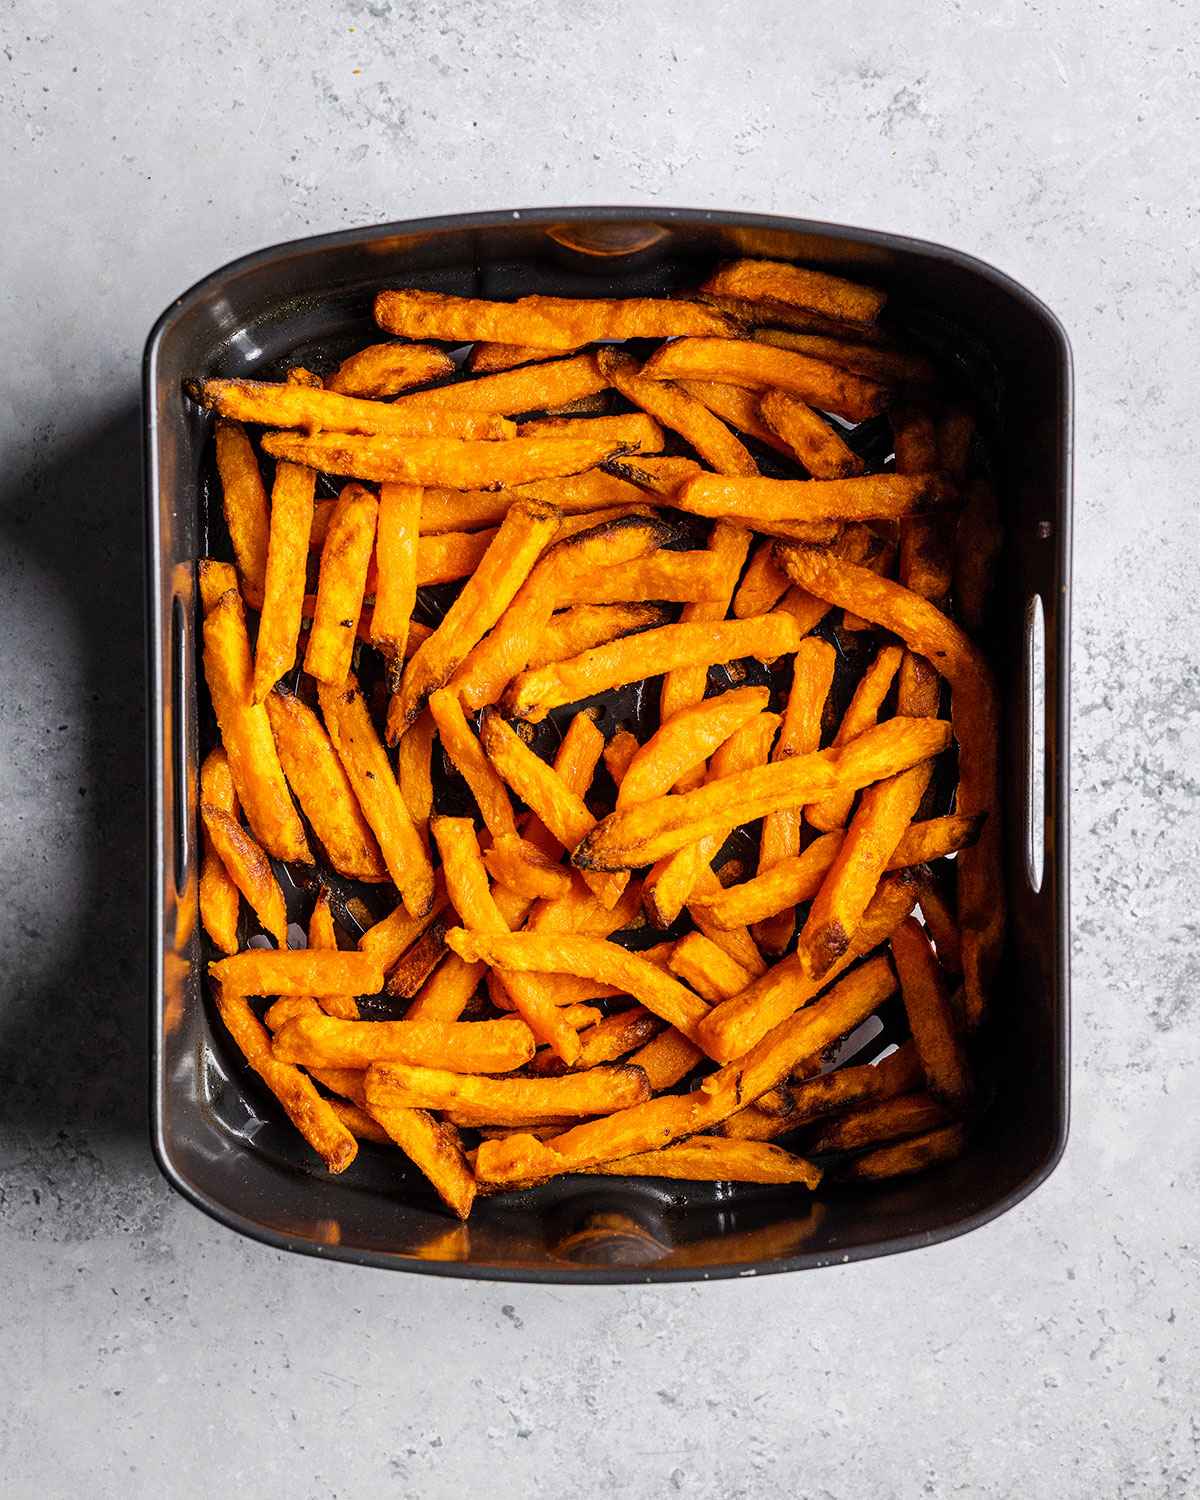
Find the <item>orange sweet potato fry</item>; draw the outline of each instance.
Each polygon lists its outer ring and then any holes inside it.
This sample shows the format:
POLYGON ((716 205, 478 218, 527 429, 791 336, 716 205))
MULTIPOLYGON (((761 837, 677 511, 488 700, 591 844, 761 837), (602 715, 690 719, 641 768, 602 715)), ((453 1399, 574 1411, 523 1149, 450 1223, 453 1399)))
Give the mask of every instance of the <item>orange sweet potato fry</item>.
POLYGON ((488 1124, 516 1124, 556 1117, 593 1115, 618 1110, 649 1098, 649 1089, 644 1073, 629 1065, 604 1065, 555 1078, 486 1078, 437 1069, 381 1063, 368 1069, 366 1089, 371 1108, 401 1105, 443 1109, 488 1124))
POLYGON ((966 1127, 954 1123, 902 1142, 868 1151, 853 1160, 841 1171, 844 1177, 854 1180, 882 1180, 923 1171, 934 1165, 952 1160, 962 1155, 967 1143, 966 1127))
POLYGON ((785 391, 767 389, 760 398, 759 411, 764 422, 816 480, 827 481, 862 475, 865 466, 836 429, 809 405, 785 391))
POLYGON ((813 1163, 764 1142, 726 1139, 718 1136, 696 1135, 685 1141, 584 1169, 590 1172, 609 1175, 659 1177, 697 1181, 723 1181, 771 1184, 798 1184, 814 1190, 821 1181, 821 1170, 813 1163))
POLYGON ((886 293, 830 274, 776 260, 743 259, 722 265, 703 283, 704 293, 797 308, 845 323, 871 325, 877 321, 886 300, 886 293))
POLYGON ((605 745, 603 751, 603 760, 614 783, 619 790, 623 778, 629 766, 641 748, 635 735, 627 729, 619 728, 605 745))
POLYGON ((679 508, 706 516, 733 519, 764 528, 776 521, 805 522, 891 520, 940 501, 948 494, 943 479, 938 474, 908 476, 892 474, 833 479, 789 480, 733 477, 702 473, 684 482, 673 501, 679 508))
POLYGON ((202 615, 206 616, 219 601, 224 594, 232 590, 236 593, 239 589, 238 570, 231 564, 210 558, 201 558, 198 565, 198 578, 202 609, 202 615))
POLYGON ((356 634, 375 537, 378 505, 374 496, 359 485, 348 485, 342 490, 322 548, 319 581, 314 614, 303 666, 314 679, 338 689, 344 685, 349 675, 356 634))
POLYGON ((758 328, 753 335, 756 341, 797 352, 855 372, 887 385, 906 386, 928 385, 936 380, 936 368, 924 356, 907 351, 847 339, 818 331, 803 332, 774 328, 758 328))
MULTIPOLYGON (((323 885, 320 889, 309 921, 308 934, 309 948, 335 951, 339 949, 328 889, 323 885)), ((352 995, 324 995, 319 998, 319 1008, 328 1015, 345 1020, 355 1020, 359 1018, 359 1006, 352 995)))
POLYGON ((518 423, 517 434, 522 437, 553 436, 584 436, 597 439, 603 438, 627 447, 627 451, 639 453, 659 453, 663 446, 663 432, 659 424, 650 416, 641 412, 614 416, 602 416, 584 419, 568 417, 544 417, 518 423))
MULTIPOLYGON (((860 680, 832 742, 835 748, 847 744, 875 723, 883 703, 899 668, 903 654, 899 647, 885 646, 879 652, 860 680)), ((844 826, 850 811, 854 796, 843 793, 806 807, 805 816, 811 826, 825 832, 844 826)))
POLYGON ((467 782, 489 832, 495 837, 517 834, 510 800, 503 781, 485 754, 467 721, 458 698, 449 689, 433 693, 429 700, 429 711, 438 729, 444 751, 467 782))
POLYGON ((502 835, 494 840, 492 845, 483 855, 484 863, 492 880, 532 899, 555 899, 567 895, 573 885, 570 871, 555 863, 536 845, 517 835, 502 835))
POLYGON ((675 944, 668 962, 669 969, 694 988, 705 1001, 713 1003, 729 998, 745 989, 754 976, 717 945, 698 931, 686 935, 675 944))
POLYGON ((582 354, 505 372, 440 386, 436 389, 402 397, 397 404, 415 410, 501 413, 506 415, 545 410, 571 402, 592 397, 604 391, 607 384, 590 354, 582 354))
POLYGON ((296 657, 305 587, 309 532, 313 510, 315 478, 313 470, 284 463, 277 465, 272 491, 270 525, 263 602, 255 652, 254 701, 262 702, 276 682, 293 668, 296 657))
POLYGON ((432 763, 434 739, 439 729, 427 707, 418 717, 401 740, 397 752, 396 776, 404 803, 422 840, 427 843, 428 824, 433 802, 432 763))
POLYGON ((856 1106, 816 1129, 807 1140, 808 1149, 817 1154, 859 1149, 879 1143, 920 1134, 947 1123, 947 1110, 929 1094, 915 1093, 856 1106))
POLYGON ((395 1109, 371 1105, 370 1114, 429 1181, 447 1207, 461 1219, 466 1219, 471 1211, 476 1191, 476 1184, 462 1149, 457 1130, 451 1123, 438 1120, 426 1111, 418 1109, 395 1109))
MULTIPOLYGON (((580 1051, 572 1067, 580 1070, 615 1061, 644 1044, 663 1029, 663 1022, 643 1006, 636 1005, 602 1019, 597 1015, 595 1023, 578 1032, 580 1051)), ((564 1064, 547 1049, 535 1058, 530 1070, 540 1075, 555 1076, 565 1071, 564 1064)))
POLYGON ((372 956, 387 973, 403 955, 448 908, 443 879, 439 873, 435 878, 434 899, 427 914, 416 918, 410 916, 401 903, 389 914, 365 930, 357 942, 359 950, 372 956))
POLYGON ((758 544, 733 597, 731 611, 735 618, 743 618, 768 612, 776 605, 791 586, 790 580, 773 558, 773 539, 767 538, 758 544))
POLYGON ((971 1091, 970 1075, 955 1016, 944 979, 924 929, 914 918, 907 918, 892 934, 891 947, 910 1028, 930 1092, 956 1112, 967 1105, 971 1091))
POLYGON ((487 440, 513 436, 513 425, 495 416, 414 409, 404 404, 361 399, 301 384, 234 379, 212 379, 188 384, 188 393, 203 406, 216 411, 223 417, 283 429, 295 428, 314 436, 321 432, 339 435, 372 436, 419 439, 436 438, 487 440))
POLYGON ((678 602, 710 602, 724 598, 725 570, 720 559, 707 551, 689 552, 665 550, 656 554, 625 563, 606 567, 603 572, 579 576, 560 592, 558 602, 560 606, 638 602, 648 599, 678 602))
MULTIPOLYGON (((217 470, 221 482, 225 518, 247 601, 256 606, 261 603, 265 586, 268 551, 269 517, 267 497, 254 451, 248 436, 240 423, 221 420, 216 423, 215 440, 217 470)), ((206 602, 205 611, 212 605, 206 602)))
MULTIPOLYGON (((207 830, 202 827, 202 861, 199 882, 199 909, 204 930, 219 949, 227 955, 238 951, 239 889, 226 868, 207 830)), ((209 752, 201 767, 200 782, 200 804, 214 806, 237 821, 238 805, 224 750, 218 747, 209 752)))
POLYGON ((646 744, 637 749, 626 769, 618 789, 617 807, 630 806, 665 794, 694 766, 702 764, 739 729, 766 709, 770 694, 768 689, 751 687, 733 690, 704 700, 683 710, 663 723, 646 744))
POLYGON ((200 809, 205 831, 226 871, 257 916, 264 929, 272 935, 282 948, 287 941, 287 920, 283 896, 266 855, 260 846, 232 815, 217 807, 202 802, 200 809))
POLYGON ((522 365, 557 358, 563 351, 522 344, 476 341, 467 358, 466 369, 475 374, 489 374, 516 368, 522 365))
MULTIPOLYGON (((553 615, 527 663, 528 669, 533 670, 574 657, 595 647, 666 623, 670 617, 667 608, 652 604, 618 604, 614 605, 572 607, 553 615)), ((686 610, 700 606, 684 606, 686 610)))
POLYGON ((535 1052, 532 1034, 524 1022, 515 1018, 474 1022, 443 1022, 428 1020, 374 1021, 344 1021, 324 1015, 305 1015, 293 1018, 275 1035, 274 1054, 279 1060, 325 1067, 364 1069, 376 1061, 392 1061, 478 1073, 506 1073, 530 1062, 535 1052))
POLYGON ((725 423, 790 457, 793 451, 760 416, 758 392, 746 387, 703 380, 679 381, 680 388, 687 394, 700 402, 725 423))
POLYGON ((643 1070, 654 1093, 672 1087, 686 1077, 705 1057, 704 1052, 674 1027, 669 1027, 629 1056, 628 1061, 643 1070))
POLYGON ((371 627, 371 639, 395 667, 404 659, 410 620, 415 606, 418 581, 417 556, 422 491, 416 486, 385 484, 380 489, 375 542, 376 582, 371 627))
POLYGON ((404 342, 388 342, 369 346, 346 358, 325 381, 326 389, 348 396, 375 397, 393 396, 412 387, 451 375, 455 370, 454 362, 445 352, 430 345, 404 342))
MULTIPOLYGON (((587 794, 604 748, 604 741, 596 725, 594 711, 584 710, 572 716, 554 759, 553 766, 555 773, 571 791, 581 798, 587 794)), ((563 852, 563 846, 536 813, 532 813, 527 821, 524 835, 545 857, 557 860, 563 852)))
POLYGON ((374 995, 383 989, 383 970, 371 955, 361 953, 303 949, 277 950, 253 949, 209 964, 211 977, 231 995, 318 996, 327 994, 374 995))
POLYGON ((388 974, 387 991, 392 997, 407 998, 415 996, 422 988, 440 962, 446 958, 445 933, 455 920, 454 912, 448 907, 439 915, 393 965, 388 974))

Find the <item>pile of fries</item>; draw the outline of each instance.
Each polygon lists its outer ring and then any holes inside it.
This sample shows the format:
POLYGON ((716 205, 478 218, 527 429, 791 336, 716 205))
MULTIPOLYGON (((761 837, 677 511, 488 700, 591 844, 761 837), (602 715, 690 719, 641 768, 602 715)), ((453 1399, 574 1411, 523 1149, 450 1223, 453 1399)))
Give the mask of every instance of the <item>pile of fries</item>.
POLYGON ((948 397, 930 360, 887 335, 880 291, 782 262, 742 261, 720 267, 690 298, 486 301, 421 291, 382 291, 374 314, 388 336, 321 377, 297 367, 281 382, 203 379, 187 394, 216 415, 215 454, 233 559, 200 562, 205 676, 220 738, 201 768, 202 924, 220 956, 208 965, 217 1011, 235 1042, 331 1172, 345 1170, 363 1140, 398 1147, 463 1219, 477 1195, 531 1186, 568 1171, 791 1185, 894 1177, 960 1154, 974 1104, 968 1040, 983 1018, 1003 939, 996 689, 978 646, 1000 534, 969 411, 948 397), (350 942, 346 881, 392 891, 393 909, 350 942), (290 948, 280 866, 313 895, 306 948, 290 948), (894 1047, 868 1063, 844 1044, 883 1008, 894 1047))

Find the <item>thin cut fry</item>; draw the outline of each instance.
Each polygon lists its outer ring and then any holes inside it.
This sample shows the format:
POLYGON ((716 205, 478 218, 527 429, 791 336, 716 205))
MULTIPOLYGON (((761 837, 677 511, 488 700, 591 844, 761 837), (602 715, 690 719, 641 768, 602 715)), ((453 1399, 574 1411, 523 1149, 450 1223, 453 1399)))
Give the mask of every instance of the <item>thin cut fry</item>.
POLYGON ((554 358, 562 354, 561 350, 540 348, 532 345, 477 341, 473 346, 466 362, 466 369, 475 374, 493 373, 515 368, 522 365, 554 358))
POLYGON ((589 353, 528 367, 458 382, 404 397, 397 403, 411 410, 427 410, 513 414, 544 410, 604 392, 607 384, 589 353))
POLYGON ((878 1063, 843 1068, 817 1076, 792 1087, 790 1093, 792 1109, 783 1116, 769 1114, 754 1105, 730 1117, 720 1128, 722 1135, 740 1139, 769 1140, 790 1132, 815 1119, 864 1102, 887 1099, 915 1091, 923 1080, 915 1046, 909 1041, 878 1063))
POLYGON ((799 397, 810 405, 857 422, 884 411, 889 393, 883 385, 819 360, 749 340, 687 337, 662 346, 643 366, 643 377, 658 380, 708 380, 757 388, 776 387, 799 397))
POLYGON ((846 323, 871 325, 875 323, 886 300, 886 293, 830 274, 780 261, 744 259, 722 265, 703 285, 703 292, 753 301, 765 301, 803 309, 846 323))
POLYGON ((468 580, 438 627, 407 663, 399 692, 394 697, 388 713, 388 738, 394 743, 417 715, 430 693, 441 688, 480 639, 493 627, 513 599, 545 544, 550 540, 558 524, 559 514, 553 507, 530 501, 514 503, 474 575, 468 580))
POLYGON ((465 1075, 437 1069, 383 1063, 369 1068, 365 1087, 372 1108, 401 1105, 443 1109, 480 1118, 491 1124, 518 1124, 558 1116, 586 1116, 619 1110, 650 1097, 645 1074, 630 1065, 604 1065, 555 1078, 489 1078, 465 1075))
POLYGON ((638 748, 627 767, 618 789, 617 807, 630 806, 667 793, 691 767, 703 763, 741 727, 766 709, 770 695, 768 689, 751 687, 730 691, 684 709, 661 726, 646 744, 638 748))
POLYGON ((663 432, 658 423, 643 412, 585 419, 562 417, 545 417, 518 423, 517 435, 523 437, 539 437, 570 436, 603 439, 629 446, 627 451, 639 453, 659 453, 663 446, 663 432))
POLYGON ((404 658, 409 626, 416 599, 418 539, 422 491, 414 486, 384 484, 380 490, 375 547, 377 577, 371 627, 371 638, 395 668, 404 658))
POLYGON ((970 1076, 955 1017, 944 980, 924 929, 914 918, 907 918, 892 934, 891 947, 910 1028, 930 1092, 953 1109, 960 1112, 968 1101, 971 1090, 970 1076))
POLYGON ((341 994, 374 995, 383 989, 383 970, 371 955, 362 953, 303 949, 280 950, 252 949, 209 964, 211 977, 230 994, 248 996, 280 996, 341 994))
POLYGON ((919 1134, 944 1124, 947 1119, 947 1110, 928 1094, 917 1093, 858 1106, 817 1129, 807 1141, 808 1148, 815 1154, 858 1149, 882 1142, 919 1134))
POLYGON ((322 1158, 331 1172, 338 1173, 350 1165, 357 1153, 357 1145, 352 1134, 339 1119, 329 1102, 321 1097, 312 1083, 296 1068, 277 1061, 272 1055, 270 1038, 266 1030, 253 1014, 243 997, 218 985, 215 992, 216 1003, 222 1020, 250 1065, 276 1097, 299 1132, 322 1158))
POLYGON ((335 870, 348 878, 379 882, 388 876, 377 841, 362 813, 345 769, 317 715, 296 696, 276 690, 265 701, 281 765, 294 793, 335 870))
POLYGON ((201 558, 198 565, 198 577, 203 617, 207 615, 224 594, 232 590, 237 592, 239 588, 238 574, 233 565, 210 558, 201 558))
POLYGON ((433 745, 437 730, 437 725, 427 707, 419 716, 400 741, 397 753, 397 779, 404 803, 422 840, 428 842, 428 824, 433 802, 432 767, 433 745))
POLYGON ((249 642, 240 597, 230 590, 211 609, 204 619, 204 670, 235 787, 250 828, 267 852, 280 859, 312 864, 312 857, 298 816, 290 798, 265 706, 254 703, 249 642))
POLYGON ((387 981, 387 994, 397 998, 410 998, 418 993, 436 967, 446 956, 445 933, 455 920, 454 914, 448 907, 434 920, 390 969, 387 981))
POLYGON ((606 567, 603 572, 579 575, 560 591, 557 602, 561 606, 666 600, 678 602, 716 602, 725 596, 725 569, 720 559, 707 551, 692 552, 664 550, 650 556, 606 567))
POLYGON ((223 866, 266 930, 283 949, 287 942, 287 920, 283 895, 266 856, 261 847, 237 821, 235 817, 217 807, 202 802, 200 810, 205 830, 223 866))
POLYGON ((442 690, 430 695, 428 710, 439 732, 443 749, 468 784, 486 826, 494 838, 516 835, 516 827, 510 799, 504 783, 489 760, 467 721, 458 698, 449 690, 442 690))
POLYGON ((283 463, 277 465, 272 491, 269 539, 262 610, 256 645, 254 684, 255 701, 261 703, 274 685, 295 664, 305 587, 309 530, 313 512, 315 477, 313 470, 283 463))
POLYGON ((264 1012, 263 1020, 268 1030, 273 1034, 289 1021, 300 1015, 320 1013, 320 1007, 315 997, 305 996, 287 996, 277 1000, 264 1012))
POLYGON ((312 1014, 293 1018, 279 1031, 274 1042, 274 1055, 281 1060, 324 1067, 366 1068, 375 1061, 393 1061, 473 1073, 506 1073, 530 1061, 535 1051, 532 1034, 524 1021, 513 1018, 474 1022, 443 1022, 424 1020, 380 1021, 347 1021, 312 1014))
POLYGON ((758 395, 754 390, 741 386, 701 380, 679 381, 680 388, 687 394, 700 402, 730 426, 791 457, 793 452, 761 418, 758 395))
MULTIPOLYGON (((309 948, 338 951, 338 944, 328 889, 323 885, 320 889, 309 921, 308 934, 309 948)), ((352 995, 324 995, 319 998, 319 1006, 326 1014, 342 1020, 358 1020, 360 1008, 352 995)))
MULTIPOLYGON (((585 710, 573 715, 561 742, 553 763, 554 772, 572 792, 582 799, 589 790, 604 747, 603 738, 596 725, 594 711, 585 710)), ((532 813, 526 825, 524 836, 548 858, 559 859, 564 847, 536 813, 532 813)), ((587 895, 590 904, 596 902, 588 890, 587 895)))
POLYGON ((754 976, 742 967, 721 948, 698 932, 686 934, 675 946, 668 962, 670 969, 693 988, 708 1002, 715 1003, 729 998, 745 989, 754 976))
POLYGON ((516 835, 503 835, 494 840, 492 846, 483 855, 485 866, 494 881, 532 899, 555 899, 566 895, 571 890, 572 878, 568 870, 554 863, 535 845, 516 835))
POLYGON ((644 1070, 653 1092, 659 1092, 672 1087, 686 1077, 705 1057, 703 1051, 676 1029, 671 1026, 629 1056, 628 1062, 644 1070))
MULTIPOLYGON (((225 866, 207 829, 202 827, 202 862, 199 880, 199 908, 204 929, 217 947, 227 955, 238 951, 239 889, 225 866)), ((200 805, 211 805, 237 821, 238 805, 224 750, 218 747, 210 751, 202 764, 200 776, 200 805)))
POLYGON ((257 607, 261 603, 265 587, 269 531, 268 501, 255 454, 244 428, 237 422, 218 420, 215 433, 216 463, 222 486, 224 513, 240 576, 248 602, 257 607))
MULTIPOLYGON (((885 646, 879 652, 860 680, 832 742, 835 748, 850 742, 875 723, 883 703, 899 668, 903 654, 899 647, 885 646)), ((812 827, 827 832, 843 826, 849 815, 854 795, 843 793, 806 807, 805 816, 812 827)))
POLYGON ((861 475, 866 466, 831 424, 804 402, 786 392, 772 389, 764 392, 759 402, 759 410, 764 422, 815 479, 826 481, 861 475))
POLYGON ((382 291, 375 299, 375 319, 385 330, 411 338, 529 344, 548 349, 573 349, 596 341, 635 338, 669 338, 688 333, 728 334, 735 326, 730 318, 702 304, 654 298, 576 299, 529 295, 508 304, 422 291, 382 291))
POLYGON ((611 1175, 676 1178, 694 1181, 726 1181, 771 1184, 799 1184, 814 1190, 821 1180, 821 1169, 810 1162, 772 1145, 755 1141, 734 1140, 697 1134, 686 1141, 657 1150, 634 1155, 586 1169, 590 1172, 611 1175))
POLYGON ((897 1144, 883 1147, 867 1152, 853 1160, 842 1172, 846 1178, 857 1180, 879 1180, 917 1173, 937 1164, 955 1159, 964 1152, 967 1142, 965 1126, 953 1124, 897 1144))
POLYGON ((735 618, 743 618, 768 612, 775 606, 791 586, 789 579, 773 558, 773 540, 766 538, 758 544, 733 597, 731 612, 735 618))
POLYGON ((936 378, 936 369, 930 361, 921 355, 865 343, 855 342, 821 333, 792 331, 774 328, 755 329, 754 340, 816 358, 869 377, 882 383, 905 386, 931 384, 936 378))
MULTIPOLYGON (((664 624, 669 618, 668 610, 658 605, 644 604, 619 604, 603 606, 580 606, 569 608, 552 617, 527 664, 530 671, 576 656, 605 643, 664 624)), ((685 610, 701 606, 685 606, 685 610)))
POLYGON ((604 470, 594 469, 584 473, 523 484, 499 490, 460 490, 441 488, 425 489, 422 503, 421 530, 423 536, 449 532, 472 531, 500 524, 514 502, 521 499, 534 499, 554 505, 564 515, 587 515, 606 508, 645 506, 645 497, 638 487, 604 470))
POLYGON ((375 959, 385 972, 389 971, 407 950, 448 908, 440 873, 435 879, 435 898, 428 912, 423 917, 413 918, 400 904, 388 915, 364 931, 358 942, 358 949, 375 959))
POLYGON ((467 1218, 473 1204, 476 1188, 475 1180, 466 1161, 456 1127, 419 1109, 395 1109, 371 1105, 370 1112, 391 1138, 427 1178, 447 1207, 461 1219, 467 1218))
POLYGON ((493 415, 418 411, 404 404, 361 399, 297 384, 231 379, 212 379, 188 385, 188 393, 205 408, 216 410, 221 416, 280 429, 298 428, 313 436, 320 432, 405 438, 496 439, 514 436, 512 425, 493 415))
POLYGON ((659 670, 669 671, 684 667, 705 667, 749 656, 765 661, 796 650, 801 638, 791 617, 777 612, 745 620, 707 623, 702 621, 663 626, 627 644, 620 641, 581 654, 576 658, 519 674, 508 690, 505 703, 516 716, 540 723, 551 709, 642 679, 648 660, 659 670))
POLYGON ((454 362, 445 352, 432 346, 413 343, 389 342, 369 346, 348 357, 325 381, 326 389, 348 396, 367 397, 393 396, 411 387, 453 374, 455 370, 454 362))
POLYGON ((312 626, 304 659, 304 669, 319 682, 341 689, 349 675, 357 628, 375 536, 378 505, 374 496, 360 485, 348 485, 342 490, 322 548, 318 588, 312 626))
POLYGON ((603 759, 606 767, 618 790, 629 766, 641 748, 635 735, 627 729, 619 728, 603 748, 603 759))
POLYGON ((326 725, 366 819, 376 837, 389 874, 399 890, 407 910, 415 917, 424 914, 432 904, 434 888, 433 870, 423 844, 402 797, 391 766, 353 676, 343 690, 321 686, 319 698, 326 725))
POLYGON ((701 515, 735 519, 768 525, 777 520, 807 522, 893 519, 908 515, 920 507, 940 501, 948 494, 941 476, 934 474, 908 476, 888 474, 836 479, 784 480, 765 478, 734 478, 702 473, 685 482, 672 500, 678 507, 701 515))
POLYGON ((485 966, 481 964, 466 964, 455 954, 448 954, 444 961, 430 975, 408 1009, 405 1019, 422 1020, 455 1021, 461 1016, 485 975, 485 966))
POLYGON ((987 478, 977 478, 966 488, 964 505, 959 517, 954 550, 954 590, 956 603, 967 629, 977 634, 987 625, 991 596, 996 576, 996 567, 1003 545, 1003 533, 996 494, 987 478))

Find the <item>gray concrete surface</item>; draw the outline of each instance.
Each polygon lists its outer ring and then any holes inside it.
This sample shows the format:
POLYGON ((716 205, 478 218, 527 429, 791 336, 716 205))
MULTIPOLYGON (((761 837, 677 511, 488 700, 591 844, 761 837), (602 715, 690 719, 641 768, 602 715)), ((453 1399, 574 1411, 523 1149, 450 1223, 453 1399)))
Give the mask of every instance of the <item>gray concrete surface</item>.
POLYGON ((1183 1496, 1200 1492, 1196 1137, 1200 686, 1195 665, 1198 292, 1196 196, 1198 11, 1181 1, 881 5, 676 3, 561 5, 482 0, 110 5, 7 0, 0 8, 0 348, 0 840, 0 1116, 4 1117, 0 1213, 0 1488, 11 1497, 241 1494, 258 1497, 529 1495, 861 1498, 1183 1496), (1074 340, 1079 397, 1075 588, 1075 1118, 1069 1153, 1053 1180, 1021 1208, 973 1237, 916 1255, 801 1277, 668 1290, 553 1290, 421 1280, 295 1260, 238 1240, 174 1198, 154 1171, 143 1136, 141 914, 143 868, 137 372, 147 325, 177 290, 233 255, 285 237, 395 217, 492 206, 623 201, 775 210, 892 228, 951 242, 1012 271, 1062 315, 1074 340))

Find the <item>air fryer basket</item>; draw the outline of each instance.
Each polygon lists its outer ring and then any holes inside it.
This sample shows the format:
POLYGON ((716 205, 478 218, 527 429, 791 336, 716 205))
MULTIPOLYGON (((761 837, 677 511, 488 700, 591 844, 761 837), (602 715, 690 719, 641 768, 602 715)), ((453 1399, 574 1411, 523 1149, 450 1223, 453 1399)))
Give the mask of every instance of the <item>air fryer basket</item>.
POLYGON ((1067 730, 1070 483, 1070 364, 1066 340, 1054 317, 1024 290, 991 268, 953 251, 889 235, 784 219, 675 210, 576 209, 478 215, 384 226, 271 248, 216 272, 173 304, 152 331, 145 360, 148 585, 152 1123, 155 1155, 172 1185, 223 1223, 276 1246, 364 1263, 466 1276, 574 1282, 678 1280, 794 1269, 895 1251, 944 1239, 995 1218, 1046 1178, 1061 1153, 1067 1129, 1067 730), (535 290, 560 295, 655 295, 693 285, 717 259, 742 254, 799 260, 888 287, 891 305, 914 337, 953 365, 977 402, 987 429, 1007 534, 990 646, 1004 700, 1006 873, 1011 925, 991 1023, 980 1043, 993 1098, 964 1158, 919 1177, 861 1188, 824 1188, 814 1201, 790 1188, 754 1189, 575 1176, 478 1205, 467 1227, 449 1221, 418 1176, 399 1167, 396 1154, 367 1147, 343 1178, 328 1178, 206 1014, 196 903, 196 790, 201 739, 197 689, 195 561, 208 550, 207 422, 180 394, 186 375, 278 373, 286 363, 333 360, 372 339, 371 296, 387 284, 508 298, 535 290))

